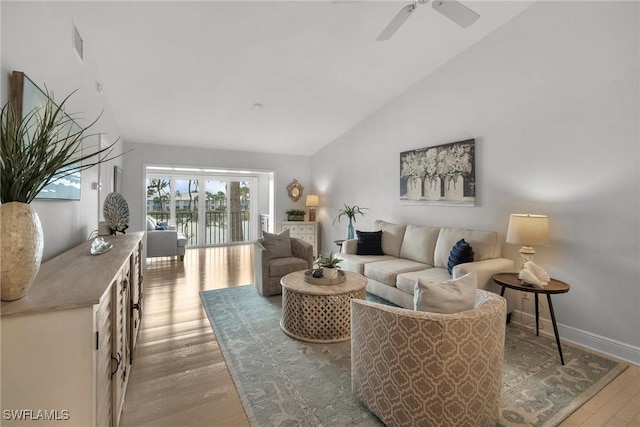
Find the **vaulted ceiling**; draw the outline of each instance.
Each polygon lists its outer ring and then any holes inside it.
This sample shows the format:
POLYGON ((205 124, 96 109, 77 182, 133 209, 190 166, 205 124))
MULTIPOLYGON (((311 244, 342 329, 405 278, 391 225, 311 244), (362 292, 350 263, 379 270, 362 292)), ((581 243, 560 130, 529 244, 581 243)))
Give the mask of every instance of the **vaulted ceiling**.
POLYGON ((85 41, 85 47, 97 64, 101 82, 125 141, 305 155, 312 154, 341 135, 394 98, 528 7, 532 1, 465 1, 482 17, 465 30, 433 9, 430 4, 418 4, 417 9, 389 41, 379 42, 375 38, 408 1, 325 1, 97 1, 75 2, 74 17, 85 41))

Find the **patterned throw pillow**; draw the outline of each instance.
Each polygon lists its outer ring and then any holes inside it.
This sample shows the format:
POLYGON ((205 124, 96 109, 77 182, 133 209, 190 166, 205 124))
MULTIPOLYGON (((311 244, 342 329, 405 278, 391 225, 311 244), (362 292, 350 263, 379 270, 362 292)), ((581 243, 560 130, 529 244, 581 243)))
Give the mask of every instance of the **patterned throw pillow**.
POLYGON ((357 243, 357 248, 356 255, 384 255, 381 243, 382 231, 367 232, 358 230, 356 230, 358 242, 357 243))
POLYGON ((452 270, 454 266, 462 263, 473 262, 474 260, 474 253, 471 246, 463 239, 460 239, 454 246, 451 251, 449 256, 448 261, 447 267, 449 274, 452 274, 452 270))
POLYGON ((271 258, 284 258, 293 256, 289 231, 289 228, 279 234, 275 234, 266 232, 263 232, 263 247, 270 252, 271 258))
POLYGON ((419 279, 414 289, 414 310, 437 313, 450 314, 473 309, 476 302, 477 274, 475 270, 459 278, 446 281, 441 283, 429 282, 423 279, 419 279))

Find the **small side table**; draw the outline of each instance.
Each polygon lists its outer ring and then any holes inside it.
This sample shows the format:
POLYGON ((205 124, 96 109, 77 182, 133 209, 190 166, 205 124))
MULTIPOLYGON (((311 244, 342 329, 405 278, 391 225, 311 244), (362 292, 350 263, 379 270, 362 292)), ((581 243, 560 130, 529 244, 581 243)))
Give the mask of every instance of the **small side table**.
POLYGON ((539 319, 538 294, 546 294, 557 346, 560 356, 561 364, 564 365, 564 361, 554 311, 551 300, 551 294, 567 293, 570 289, 570 285, 564 282, 552 278, 546 287, 542 288, 538 288, 524 283, 518 278, 518 273, 500 273, 492 276, 493 281, 502 287, 500 295, 503 296, 507 287, 515 290, 535 294, 535 300, 536 335, 539 336, 539 319))

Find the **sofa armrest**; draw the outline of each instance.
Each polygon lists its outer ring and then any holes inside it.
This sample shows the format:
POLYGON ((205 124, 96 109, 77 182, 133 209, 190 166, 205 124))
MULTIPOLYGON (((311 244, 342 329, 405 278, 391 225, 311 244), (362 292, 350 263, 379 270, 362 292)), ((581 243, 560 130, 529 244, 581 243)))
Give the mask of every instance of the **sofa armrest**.
POLYGON ((488 285, 493 283, 492 278, 493 274, 504 272, 511 272, 515 271, 515 264, 511 259, 503 258, 495 258, 485 260, 459 264, 453 267, 452 272, 452 278, 456 279, 474 270, 477 272, 478 281, 478 289, 487 289, 488 285))
POLYGON ((175 256, 177 253, 177 246, 178 234, 176 230, 147 230, 147 255, 151 257, 158 256, 175 256))
POLYGON ((351 254, 356 254, 357 252, 357 244, 358 240, 356 239, 347 239, 349 240, 344 240, 341 247, 341 251, 342 253, 351 254))
POLYGON ((312 268, 314 260, 313 245, 310 243, 298 238, 291 238, 291 246, 292 252, 294 257, 300 258, 306 260, 308 264, 308 268, 312 268))
POLYGON ((254 243, 254 283, 257 284, 262 283, 263 277, 268 277, 269 259, 270 259, 269 252, 265 249, 260 240, 259 240, 254 243))

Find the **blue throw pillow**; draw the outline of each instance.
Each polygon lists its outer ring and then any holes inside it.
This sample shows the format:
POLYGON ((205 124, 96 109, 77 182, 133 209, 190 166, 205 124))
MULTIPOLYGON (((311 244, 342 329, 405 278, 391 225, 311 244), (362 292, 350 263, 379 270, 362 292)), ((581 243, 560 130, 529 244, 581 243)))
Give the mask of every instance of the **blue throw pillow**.
POLYGON ((168 230, 168 223, 164 222, 157 222, 156 229, 157 230, 168 230))
POLYGON ((448 260, 447 268, 450 275, 454 266, 462 263, 473 262, 474 260, 474 253, 471 246, 463 239, 460 239, 454 246, 451 251, 448 260))
POLYGON ((381 245, 381 239, 382 231, 367 232, 356 230, 358 241, 356 255, 384 255, 381 245))

